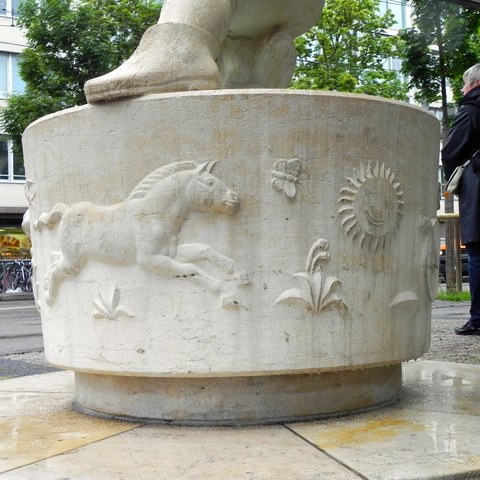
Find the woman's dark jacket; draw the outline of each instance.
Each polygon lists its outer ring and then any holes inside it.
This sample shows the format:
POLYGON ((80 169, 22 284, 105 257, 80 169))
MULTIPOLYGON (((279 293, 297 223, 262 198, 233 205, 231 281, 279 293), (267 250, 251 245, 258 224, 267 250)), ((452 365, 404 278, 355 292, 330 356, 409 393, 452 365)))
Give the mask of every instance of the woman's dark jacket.
MULTIPOLYGON (((446 178, 448 179, 456 167, 466 162, 476 150, 480 148, 480 86, 473 89, 465 95, 460 103, 460 107, 449 133, 447 142, 442 150, 442 162, 446 178)), ((480 241, 480 182, 470 163, 463 177, 459 195, 460 230, 463 244, 480 241)), ((476 172, 480 175, 480 171, 476 172)))

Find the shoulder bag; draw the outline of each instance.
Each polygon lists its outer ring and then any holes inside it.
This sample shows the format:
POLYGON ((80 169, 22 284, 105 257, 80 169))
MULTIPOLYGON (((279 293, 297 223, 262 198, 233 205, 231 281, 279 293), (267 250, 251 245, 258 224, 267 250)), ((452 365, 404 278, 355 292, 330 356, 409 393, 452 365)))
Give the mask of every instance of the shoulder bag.
POLYGON ((463 164, 457 167, 456 168, 450 177, 446 185, 446 191, 451 195, 458 195, 460 188, 462 177, 466 169, 470 163, 470 159, 463 164))
POLYGON ((480 177, 480 148, 474 152, 470 159, 463 164, 457 167, 452 174, 449 179, 446 185, 446 193, 453 195, 458 195, 460 190, 461 181, 464 173, 466 169, 471 162, 472 166, 472 170, 480 177))

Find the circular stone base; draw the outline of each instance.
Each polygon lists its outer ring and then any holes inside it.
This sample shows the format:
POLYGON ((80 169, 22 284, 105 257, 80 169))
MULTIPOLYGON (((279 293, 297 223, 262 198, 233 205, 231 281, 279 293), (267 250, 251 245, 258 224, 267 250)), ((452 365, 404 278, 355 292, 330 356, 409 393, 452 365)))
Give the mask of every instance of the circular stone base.
POLYGON ((189 425, 238 425, 275 423, 307 420, 350 413, 387 405, 395 401, 401 395, 401 364, 346 371, 309 374, 239 377, 171 378, 132 377, 79 373, 75 373, 77 407, 80 411, 94 415, 120 419, 189 425))

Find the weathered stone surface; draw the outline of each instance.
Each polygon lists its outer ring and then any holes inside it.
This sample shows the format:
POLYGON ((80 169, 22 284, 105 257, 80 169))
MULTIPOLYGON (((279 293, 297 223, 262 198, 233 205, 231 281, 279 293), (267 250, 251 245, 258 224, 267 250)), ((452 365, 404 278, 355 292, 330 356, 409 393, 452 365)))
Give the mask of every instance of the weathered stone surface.
POLYGON ((104 416, 137 421, 147 419, 168 423, 191 425, 231 425, 266 424, 322 418, 391 404, 399 398, 401 387, 401 365, 390 365, 381 367, 307 374, 276 375, 243 377, 237 376, 192 378, 164 377, 160 378, 89 374, 77 372, 75 378, 77 403, 82 411, 104 416))
POLYGON ((51 363, 83 372, 144 377, 208 377, 290 375, 391 365, 422 355, 429 347, 431 301, 436 290, 438 249, 436 243, 437 171, 439 136, 438 120, 419 108, 371 97, 320 92, 242 90, 151 95, 134 100, 77 108, 47 117, 30 126, 24 137, 36 279, 36 297, 42 313, 46 356, 51 363))
POLYGON ((223 88, 284 88, 288 86, 295 68, 296 52, 293 42, 295 38, 310 29, 318 19, 323 8, 324 0, 298 0, 294 2, 287 0, 194 0, 170 0, 163 4, 158 23, 147 30, 134 54, 118 68, 108 74, 88 81, 84 88, 89 103, 154 93, 177 91, 204 90, 223 88))

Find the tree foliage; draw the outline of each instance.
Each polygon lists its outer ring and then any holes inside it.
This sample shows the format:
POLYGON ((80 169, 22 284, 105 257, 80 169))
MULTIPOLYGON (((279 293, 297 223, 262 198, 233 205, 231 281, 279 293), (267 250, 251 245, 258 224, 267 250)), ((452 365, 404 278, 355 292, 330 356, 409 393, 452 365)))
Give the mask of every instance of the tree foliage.
POLYGON ((398 57, 401 49, 401 40, 396 36, 386 35, 387 30, 396 22, 391 10, 382 15, 379 9, 379 0, 327 0, 320 20, 311 30, 296 40, 298 63, 292 86, 298 88, 332 90, 363 93, 405 100, 407 93, 407 87, 394 71, 388 70, 385 65, 386 59, 398 57))
POLYGON ((24 93, 11 96, 8 100, 7 107, 0 112, 0 118, 7 133, 12 137, 14 145, 14 153, 21 154, 21 133, 31 122, 44 115, 69 107, 86 103, 83 86, 87 80, 111 71, 129 57, 138 44, 144 31, 158 20, 160 5, 156 0, 23 0, 20 6, 18 24, 24 31, 27 39, 27 46, 21 55, 19 64, 20 74, 26 85, 24 93))
POLYGON ((446 105, 446 86, 448 81, 453 88, 454 97, 458 101, 461 95, 459 89, 463 72, 472 65, 478 62, 480 51, 478 37, 480 21, 480 12, 476 10, 470 10, 445 0, 411 0, 414 8, 413 19, 413 26, 403 32, 401 36, 405 42, 403 65, 403 71, 411 77, 410 85, 417 90, 416 97, 418 101, 430 103, 440 101, 446 105))

